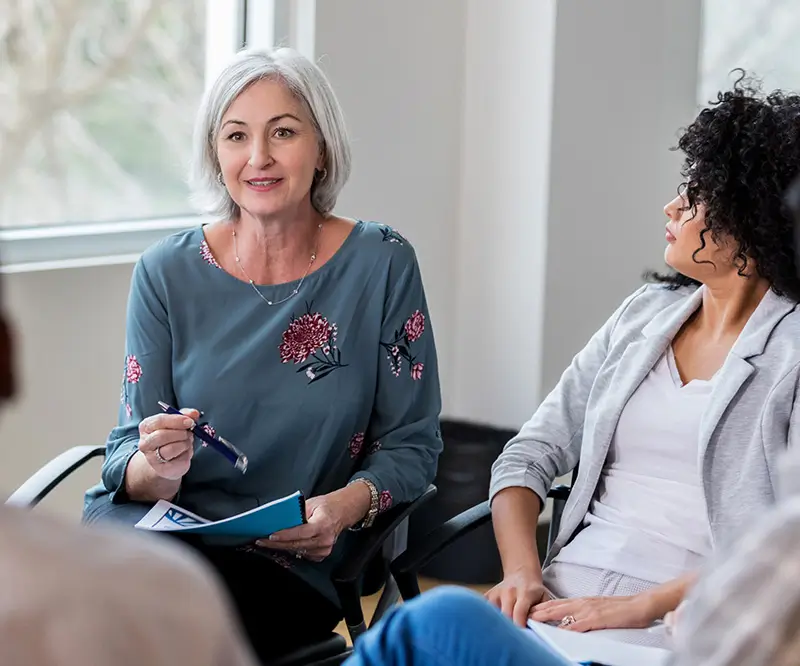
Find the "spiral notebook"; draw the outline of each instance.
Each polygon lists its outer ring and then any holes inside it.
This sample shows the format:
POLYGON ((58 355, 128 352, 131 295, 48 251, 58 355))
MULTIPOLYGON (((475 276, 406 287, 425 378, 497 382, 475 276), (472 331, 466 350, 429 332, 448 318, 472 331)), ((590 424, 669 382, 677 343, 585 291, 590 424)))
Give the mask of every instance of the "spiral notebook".
POLYGON ((304 524, 306 520, 304 495, 298 491, 291 495, 275 500, 243 513, 215 521, 210 521, 187 510, 164 500, 160 500, 135 526, 140 529, 198 534, 206 536, 234 538, 249 540, 266 537, 275 532, 304 524))
POLYGON ((528 620, 529 635, 538 648, 535 662, 537 666, 574 666, 584 664, 596 664, 600 666, 663 666, 667 663, 671 653, 667 650, 653 647, 640 646, 609 639, 589 632, 585 633, 572 632, 549 625, 528 620))

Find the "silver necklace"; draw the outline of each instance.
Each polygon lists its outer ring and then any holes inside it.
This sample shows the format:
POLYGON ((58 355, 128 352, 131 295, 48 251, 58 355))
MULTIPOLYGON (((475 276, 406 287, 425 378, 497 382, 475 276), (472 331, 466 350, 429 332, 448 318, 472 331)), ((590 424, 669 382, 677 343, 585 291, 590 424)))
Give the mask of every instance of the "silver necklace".
POLYGON ((238 251, 236 229, 232 230, 235 259, 243 275, 257 295, 269 306, 282 304, 297 295, 304 281, 308 275, 316 259, 320 235, 323 226, 321 222, 318 226, 315 245, 314 249, 311 255, 310 260, 305 272, 292 292, 286 297, 278 301, 271 301, 264 296, 250 277, 245 270, 240 259, 238 251))

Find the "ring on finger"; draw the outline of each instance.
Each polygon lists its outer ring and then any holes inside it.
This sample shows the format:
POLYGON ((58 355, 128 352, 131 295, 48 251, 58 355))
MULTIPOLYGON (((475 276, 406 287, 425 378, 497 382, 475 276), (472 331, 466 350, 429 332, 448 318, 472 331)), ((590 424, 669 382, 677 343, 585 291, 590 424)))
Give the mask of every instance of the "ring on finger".
POLYGON ((158 447, 155 451, 156 457, 160 463, 164 464, 170 462, 162 456, 161 451, 161 447, 158 447))
POLYGON ((564 617, 563 617, 559 625, 559 627, 566 627, 571 625, 575 623, 576 622, 576 618, 572 615, 568 615, 564 617))
POLYGON ((304 549, 300 549, 295 552, 295 557, 298 559, 305 557, 307 551, 304 549))

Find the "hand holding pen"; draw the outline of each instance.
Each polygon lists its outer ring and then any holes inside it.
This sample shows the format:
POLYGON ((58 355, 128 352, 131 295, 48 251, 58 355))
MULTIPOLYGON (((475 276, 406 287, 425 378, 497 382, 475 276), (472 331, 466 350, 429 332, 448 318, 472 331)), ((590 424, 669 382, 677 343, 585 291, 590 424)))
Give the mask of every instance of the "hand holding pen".
MULTIPOLYGON (((227 459, 229 463, 242 473, 246 472, 248 464, 248 460, 246 456, 230 442, 220 436, 212 435, 204 429, 196 424, 192 424, 190 431, 195 436, 200 439, 207 445, 227 459)), ((180 416, 182 412, 164 402, 159 401, 159 405, 163 411, 170 415, 180 416)))
POLYGON ((144 455, 148 463, 157 476, 165 479, 180 480, 189 470, 194 452, 194 435, 191 430, 200 417, 200 411, 193 409, 185 409, 175 414, 158 413, 142 420, 139 425, 139 449, 144 455))
POLYGON ((158 476, 163 478, 176 480, 181 478, 188 472, 194 452, 194 437, 199 438, 210 448, 223 456, 236 469, 243 473, 247 470, 248 458, 233 445, 222 437, 213 436, 196 423, 201 414, 197 410, 191 409, 178 410, 164 402, 159 401, 159 405, 164 413, 145 418, 139 425, 140 438, 139 447, 158 476))

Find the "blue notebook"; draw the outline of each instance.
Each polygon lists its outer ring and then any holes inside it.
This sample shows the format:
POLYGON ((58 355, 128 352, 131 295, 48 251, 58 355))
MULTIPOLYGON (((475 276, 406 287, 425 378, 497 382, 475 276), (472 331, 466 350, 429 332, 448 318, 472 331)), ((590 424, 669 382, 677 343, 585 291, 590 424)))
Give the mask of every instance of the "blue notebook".
POLYGON ((216 521, 210 521, 187 510, 162 499, 134 526, 141 529, 197 534, 207 536, 252 540, 265 537, 275 532, 304 524, 306 521, 304 496, 298 491, 288 496, 275 500, 243 513, 216 521))

